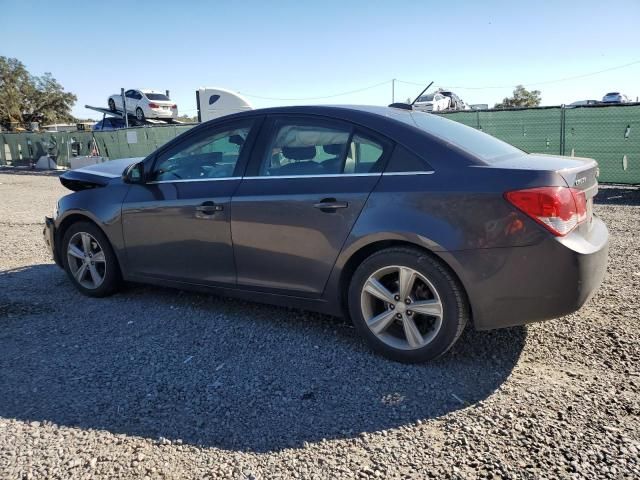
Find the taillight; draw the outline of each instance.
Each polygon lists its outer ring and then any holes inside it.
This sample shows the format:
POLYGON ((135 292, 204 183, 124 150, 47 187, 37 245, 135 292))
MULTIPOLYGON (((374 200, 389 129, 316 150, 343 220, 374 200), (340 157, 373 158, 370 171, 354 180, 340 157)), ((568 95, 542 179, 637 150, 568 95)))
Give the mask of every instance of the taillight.
POLYGON ((172 105, 171 109, 172 108, 173 109, 177 109, 177 105, 176 104, 172 105))
POLYGON ((546 228, 556 236, 563 236, 568 234, 579 224, 587 219, 587 203, 585 193, 577 189, 562 187, 539 187, 528 189, 506 192, 505 197, 508 201, 546 228))
POLYGON ((155 109, 160 108, 158 104, 153 103, 149 103, 149 108, 155 109))

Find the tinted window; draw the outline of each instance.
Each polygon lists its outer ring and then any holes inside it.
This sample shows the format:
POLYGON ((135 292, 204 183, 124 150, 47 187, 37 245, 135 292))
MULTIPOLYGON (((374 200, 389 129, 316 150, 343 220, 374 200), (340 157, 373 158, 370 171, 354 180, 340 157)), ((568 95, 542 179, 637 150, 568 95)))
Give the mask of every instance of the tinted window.
POLYGON ((347 174, 358 173, 374 173, 381 172, 383 167, 383 146, 376 142, 358 134, 355 134, 352 139, 346 160, 343 172, 347 174))
POLYGON ((125 92, 125 96, 131 98, 135 98, 135 91, 133 90, 129 90, 125 92))
POLYGON ((145 95, 149 100, 164 101, 170 101, 169 97, 163 94, 155 93, 146 93, 145 95))
POLYGON ((432 167, 424 160, 411 152, 401 145, 396 145, 388 165, 385 171, 388 172, 424 172, 433 171, 432 167))
POLYGON ((350 130, 303 123, 299 124, 279 122, 262 162, 259 174, 263 176, 315 175, 342 173, 344 161, 350 136, 350 130))
POLYGON ((418 128, 434 136, 452 144, 489 163, 508 157, 522 153, 522 151, 496 138, 460 123, 442 118, 438 116, 419 112, 406 112, 391 113, 393 118, 418 128))
POLYGON ((417 102, 421 102, 432 101, 434 96, 434 94, 427 94, 429 95, 425 95, 418 98, 417 102))
POLYGON ((156 181, 199 180, 229 177, 233 176, 235 167, 250 130, 250 125, 233 128, 224 128, 179 144, 160 155, 156 161, 155 170, 151 176, 151 180, 156 181))

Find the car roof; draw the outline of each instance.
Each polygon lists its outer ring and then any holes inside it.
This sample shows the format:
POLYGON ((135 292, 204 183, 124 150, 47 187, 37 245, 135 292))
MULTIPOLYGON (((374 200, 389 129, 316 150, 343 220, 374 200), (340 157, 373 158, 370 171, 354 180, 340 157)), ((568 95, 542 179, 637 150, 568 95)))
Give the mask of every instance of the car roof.
MULTIPOLYGON (((205 123, 209 124, 254 116, 269 115, 315 115, 353 123, 383 135, 401 144, 422 156, 424 156, 425 140, 439 145, 448 149, 449 145, 440 138, 419 127, 413 116, 417 115, 426 116, 421 118, 423 126, 425 121, 430 122, 454 122, 445 118, 427 113, 391 107, 363 105, 309 105, 307 106, 293 106, 273 107, 246 111, 222 117, 205 123)), ((469 164, 478 163, 478 157, 463 152, 463 162, 469 164)))

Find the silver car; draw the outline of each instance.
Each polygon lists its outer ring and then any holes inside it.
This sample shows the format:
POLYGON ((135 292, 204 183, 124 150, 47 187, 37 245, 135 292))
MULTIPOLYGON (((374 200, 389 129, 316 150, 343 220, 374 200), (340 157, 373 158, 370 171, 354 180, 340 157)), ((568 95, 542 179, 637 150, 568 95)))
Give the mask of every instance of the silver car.
POLYGON ((629 102, 629 98, 625 95, 620 93, 621 92, 609 92, 603 97, 602 102, 605 103, 627 103, 629 102))

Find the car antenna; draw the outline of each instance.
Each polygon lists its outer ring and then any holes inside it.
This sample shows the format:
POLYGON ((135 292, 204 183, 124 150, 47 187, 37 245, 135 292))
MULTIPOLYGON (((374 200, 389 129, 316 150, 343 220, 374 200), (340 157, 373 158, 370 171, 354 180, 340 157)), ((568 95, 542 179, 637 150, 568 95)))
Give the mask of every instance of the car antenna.
POLYGON ((429 89, 434 82, 432 80, 411 103, 412 104, 404 103, 393 103, 389 105, 389 107, 394 108, 396 108, 408 110, 413 110, 413 106, 418 99, 429 89))

